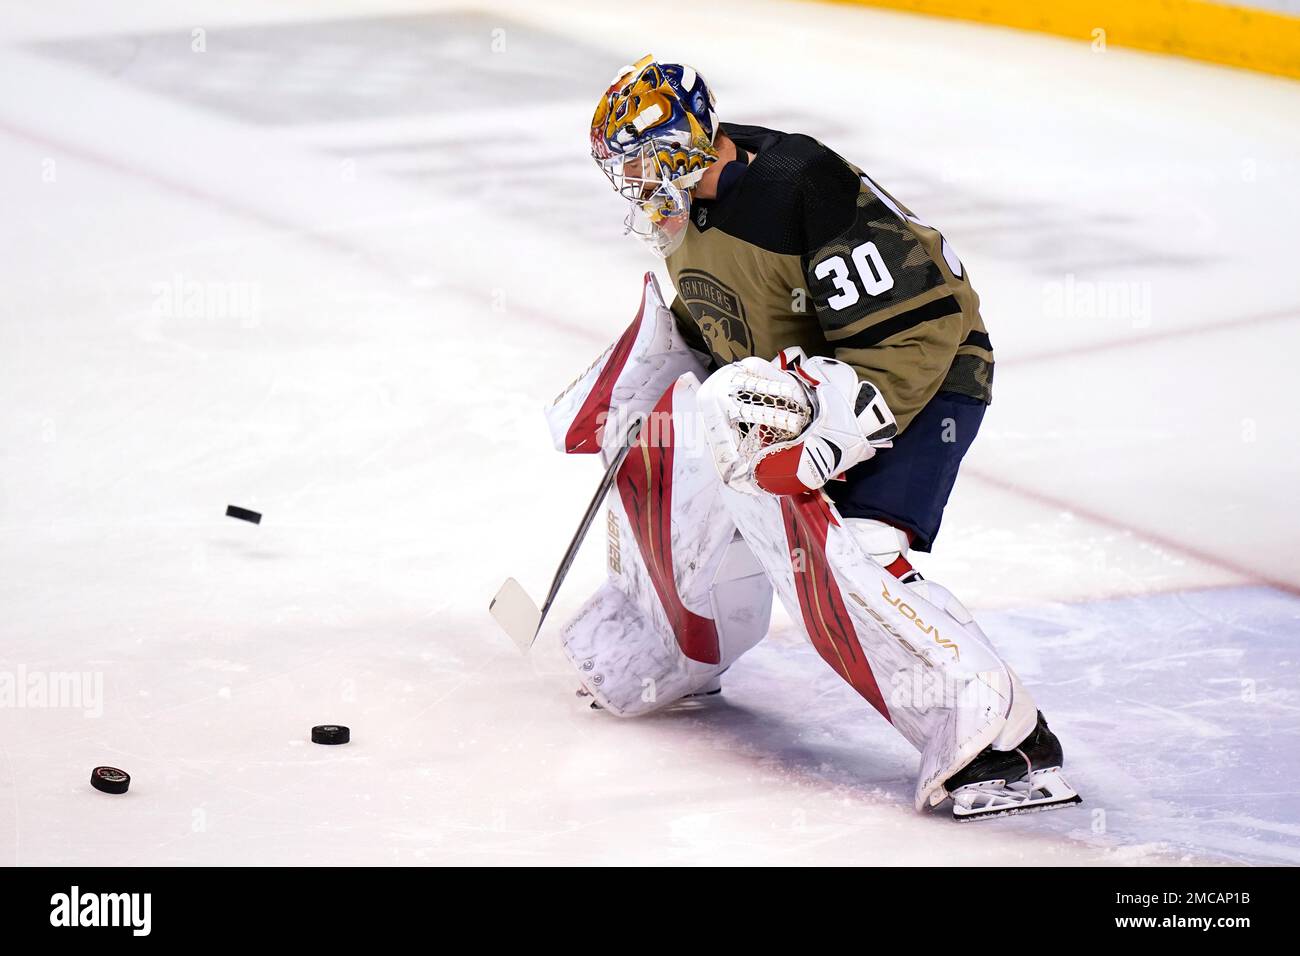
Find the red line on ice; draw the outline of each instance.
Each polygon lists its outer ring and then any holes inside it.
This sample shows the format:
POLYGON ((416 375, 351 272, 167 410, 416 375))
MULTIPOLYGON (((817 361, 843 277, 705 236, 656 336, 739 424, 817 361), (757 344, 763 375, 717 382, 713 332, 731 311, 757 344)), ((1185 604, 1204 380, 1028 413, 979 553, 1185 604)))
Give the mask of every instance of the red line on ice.
POLYGON ((1061 498, 968 468, 963 468, 961 473, 1002 490, 1052 508, 1077 515, 1093 523, 1125 533, 1159 547, 1231 573, 1252 582, 1261 583, 1295 596, 1300 596, 1300 584, 1240 564, 1225 556, 1184 543, 1156 532, 1141 528, 1087 507, 1068 499, 1061 498))

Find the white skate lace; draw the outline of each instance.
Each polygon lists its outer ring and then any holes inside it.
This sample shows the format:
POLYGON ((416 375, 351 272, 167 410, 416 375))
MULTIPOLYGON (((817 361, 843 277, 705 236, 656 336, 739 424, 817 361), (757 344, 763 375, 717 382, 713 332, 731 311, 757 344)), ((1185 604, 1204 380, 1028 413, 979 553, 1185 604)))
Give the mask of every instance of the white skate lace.
POLYGON ((1033 768, 1031 760, 1024 751, 1017 747, 1015 750, 1025 761, 1027 769, 1026 777, 1027 789, 1024 798, 1024 802, 1028 802, 1033 799, 1035 788, 1033 782, 1033 768))

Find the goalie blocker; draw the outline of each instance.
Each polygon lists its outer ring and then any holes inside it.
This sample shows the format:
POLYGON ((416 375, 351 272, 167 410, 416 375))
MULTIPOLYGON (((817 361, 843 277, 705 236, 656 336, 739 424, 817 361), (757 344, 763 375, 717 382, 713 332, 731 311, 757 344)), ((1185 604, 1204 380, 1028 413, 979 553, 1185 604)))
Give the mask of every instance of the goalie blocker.
POLYGON ((963 818, 1043 808, 1079 800, 1060 775, 1060 750, 1026 690, 965 609, 944 587, 916 577, 905 585, 884 566, 907 551, 907 535, 875 519, 844 518, 819 486, 888 445, 896 430, 884 402, 845 365, 787 350, 775 364, 749 358, 708 376, 704 358, 685 344, 651 274, 646 274, 641 309, 624 334, 550 406, 547 416, 556 446, 567 453, 610 454, 602 446, 607 424, 645 415, 646 424, 618 471, 608 517, 608 578, 563 628, 562 644, 584 687, 604 709, 620 717, 645 714, 714 685, 719 675, 766 634, 774 591, 822 658, 921 753, 921 767, 914 793, 916 809, 939 804, 956 790, 954 814, 963 818))

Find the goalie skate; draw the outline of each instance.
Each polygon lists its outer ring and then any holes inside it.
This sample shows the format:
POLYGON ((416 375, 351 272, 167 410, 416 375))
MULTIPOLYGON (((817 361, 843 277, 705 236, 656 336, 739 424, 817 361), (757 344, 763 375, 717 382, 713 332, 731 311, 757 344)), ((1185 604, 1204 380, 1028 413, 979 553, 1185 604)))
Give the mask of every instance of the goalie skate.
POLYGON ((952 793, 954 818, 962 822, 990 817, 1036 812, 1062 808, 1081 802, 1081 796, 1068 784, 1058 767, 1033 771, 1021 780, 1009 783, 1003 780, 996 780, 967 785, 952 793))
POLYGON ((1081 798, 1061 774, 1063 758, 1060 744, 1040 712, 1034 731, 1014 749, 1007 751, 986 750, 944 785, 953 800, 953 816, 960 821, 1062 808, 1081 802, 1081 798))

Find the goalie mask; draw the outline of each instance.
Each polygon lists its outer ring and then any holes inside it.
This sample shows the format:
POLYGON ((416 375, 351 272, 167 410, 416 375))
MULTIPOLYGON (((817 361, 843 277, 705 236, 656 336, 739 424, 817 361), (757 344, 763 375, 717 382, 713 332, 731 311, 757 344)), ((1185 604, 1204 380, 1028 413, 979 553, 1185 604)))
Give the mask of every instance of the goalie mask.
POLYGON ((718 158, 713 145, 717 129, 713 96, 704 81, 691 67, 672 63, 660 64, 649 55, 621 71, 598 103, 590 130, 592 156, 618 193, 632 206, 625 221, 626 230, 647 243, 660 256, 667 257, 680 245, 689 222, 690 190, 718 158))

